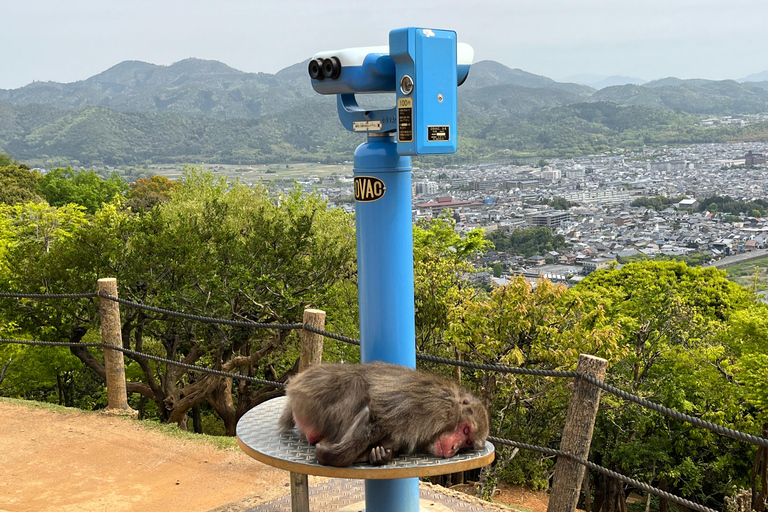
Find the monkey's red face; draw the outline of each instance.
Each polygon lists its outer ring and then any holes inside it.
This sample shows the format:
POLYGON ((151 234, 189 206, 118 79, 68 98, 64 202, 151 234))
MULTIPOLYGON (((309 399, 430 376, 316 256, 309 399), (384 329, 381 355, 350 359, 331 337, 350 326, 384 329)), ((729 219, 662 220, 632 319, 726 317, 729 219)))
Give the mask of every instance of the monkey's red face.
POLYGON ((446 458, 451 457, 460 451, 473 449, 474 445, 474 430, 472 426, 469 422, 462 422, 455 431, 442 434, 430 447, 430 451, 433 456, 446 458))

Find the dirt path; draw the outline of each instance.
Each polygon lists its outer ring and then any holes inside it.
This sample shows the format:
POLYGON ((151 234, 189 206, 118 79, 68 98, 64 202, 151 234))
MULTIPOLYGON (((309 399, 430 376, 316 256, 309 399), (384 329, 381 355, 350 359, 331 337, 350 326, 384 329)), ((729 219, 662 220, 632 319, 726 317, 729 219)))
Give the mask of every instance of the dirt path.
MULTIPOLYGON (((242 510, 289 494, 288 473, 259 463, 236 448, 224 450, 200 441, 179 439, 148 428, 140 422, 72 409, 51 410, 34 404, 2 400, 0 404, 0 512, 149 512, 164 511, 207 512, 231 503, 229 510, 242 510)), ((546 512, 548 498, 545 492, 532 492, 521 487, 501 484, 494 501, 527 508, 536 512, 546 512)), ((310 486, 325 479, 310 477, 310 486)))
POLYGON ((263 465, 236 449, 225 451, 201 442, 180 440, 142 427, 138 422, 70 409, 60 412, 0 401, 0 512, 50 512, 195 511, 206 511, 246 497, 253 497, 253 506, 288 493, 288 473, 263 465))

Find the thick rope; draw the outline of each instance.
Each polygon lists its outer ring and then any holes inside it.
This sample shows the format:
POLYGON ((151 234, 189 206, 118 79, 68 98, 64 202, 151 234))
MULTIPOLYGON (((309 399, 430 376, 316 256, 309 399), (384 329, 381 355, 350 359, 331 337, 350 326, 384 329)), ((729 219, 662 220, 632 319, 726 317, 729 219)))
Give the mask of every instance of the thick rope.
POLYGON ((24 340, 6 339, 0 339, 0 343, 19 344, 37 346, 55 346, 78 347, 100 347, 106 349, 116 350, 128 355, 138 358, 144 358, 159 362, 192 370, 216 375, 237 380, 242 380, 250 382, 282 388, 287 385, 284 383, 266 380, 222 371, 209 368, 201 367, 148 354, 127 349, 123 347, 100 343, 53 342, 24 340))
POLYGON ((295 329, 302 329, 304 324, 290 324, 262 323, 243 321, 237 321, 191 314, 183 313, 161 308, 146 305, 111 296, 103 292, 99 292, 97 295, 106 299, 132 307, 162 314, 203 322, 221 324, 239 327, 256 328, 295 329))
POLYGON ((20 298, 41 299, 70 299, 91 298, 98 297, 97 293, 62 294, 31 294, 9 293, 0 293, 0 297, 20 298))

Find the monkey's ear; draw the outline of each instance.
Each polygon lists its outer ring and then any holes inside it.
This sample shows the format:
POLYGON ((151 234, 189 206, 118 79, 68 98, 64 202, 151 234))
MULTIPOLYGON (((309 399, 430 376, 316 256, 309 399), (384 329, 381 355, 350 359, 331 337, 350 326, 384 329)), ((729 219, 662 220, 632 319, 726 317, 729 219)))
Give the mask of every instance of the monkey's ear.
POLYGON ((466 397, 462 399, 462 405, 469 405, 470 403, 470 402, 469 398, 466 397))

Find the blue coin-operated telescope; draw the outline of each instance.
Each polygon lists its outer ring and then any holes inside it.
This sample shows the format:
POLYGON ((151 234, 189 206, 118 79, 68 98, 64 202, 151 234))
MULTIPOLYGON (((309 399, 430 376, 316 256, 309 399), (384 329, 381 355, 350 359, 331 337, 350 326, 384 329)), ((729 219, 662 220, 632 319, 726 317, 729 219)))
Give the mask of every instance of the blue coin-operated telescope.
POLYGON ((337 94, 341 123, 350 131, 374 133, 397 132, 397 152, 401 155, 419 155, 456 153, 457 87, 467 79, 474 52, 468 44, 456 42, 456 35, 453 31, 416 28, 411 27, 390 31, 389 46, 351 48, 342 50, 320 52, 313 57, 308 68, 314 90, 321 94, 337 94), (396 92, 397 102, 396 108, 380 110, 366 110, 359 107, 355 99, 355 94, 396 92))
MULTIPOLYGON (((354 186, 358 265, 358 292, 362 362, 382 361, 415 368, 414 290, 410 155, 453 154, 457 149, 457 88, 467 77, 473 56, 473 49, 468 44, 457 44, 454 31, 410 27, 390 31, 389 46, 356 48, 317 53, 309 62, 308 69, 313 89, 320 94, 336 94, 340 120, 347 130, 368 134, 368 140, 356 149, 354 161, 354 186), (361 108, 355 98, 356 94, 396 92, 396 107, 373 110, 361 108)), ((366 480, 366 512, 417 512, 419 508, 418 478, 399 480, 366 480)))

